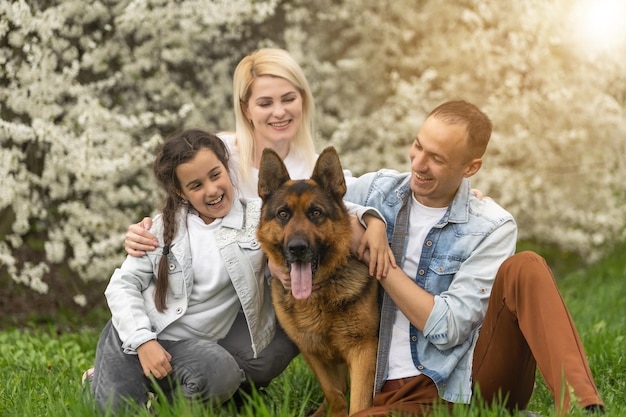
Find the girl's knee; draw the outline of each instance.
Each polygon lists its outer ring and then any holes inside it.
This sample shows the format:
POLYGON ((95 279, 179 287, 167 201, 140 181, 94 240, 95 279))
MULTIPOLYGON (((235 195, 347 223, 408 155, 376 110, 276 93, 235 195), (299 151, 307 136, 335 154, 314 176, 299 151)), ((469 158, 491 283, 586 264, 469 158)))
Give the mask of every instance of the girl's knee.
POLYGON ((245 374, 238 366, 232 367, 210 366, 204 369, 185 370, 181 373, 179 381, 182 394, 188 398, 199 398, 205 402, 213 402, 222 403, 228 400, 237 390, 245 379, 245 374))
POLYGON ((227 400, 234 394, 245 379, 245 373, 229 353, 217 345, 212 345, 205 354, 185 363, 180 363, 174 366, 175 379, 179 381, 182 394, 189 398, 195 397, 200 398, 204 401, 223 402, 227 400))

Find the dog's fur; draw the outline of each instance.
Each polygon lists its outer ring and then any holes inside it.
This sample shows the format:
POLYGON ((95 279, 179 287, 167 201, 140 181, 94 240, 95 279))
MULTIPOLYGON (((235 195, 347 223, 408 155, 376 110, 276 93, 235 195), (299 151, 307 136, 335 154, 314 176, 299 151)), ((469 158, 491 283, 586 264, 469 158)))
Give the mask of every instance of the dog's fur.
POLYGON ((309 180, 291 180, 282 160, 273 150, 265 149, 262 156, 259 175, 259 194, 263 201, 260 225, 257 235, 263 249, 270 260, 279 265, 286 265, 291 275, 291 291, 285 289, 279 279, 272 279, 272 296, 277 318, 287 334, 299 348, 303 356, 319 381, 326 400, 313 415, 326 417, 327 407, 333 417, 350 415, 371 405, 372 400, 379 325, 378 282, 368 274, 367 266, 350 255, 351 224, 349 216, 342 199, 346 191, 346 184, 339 159, 334 148, 328 147, 319 157, 312 176, 309 180), (349 411, 346 396, 348 389, 348 375, 351 385, 349 411))

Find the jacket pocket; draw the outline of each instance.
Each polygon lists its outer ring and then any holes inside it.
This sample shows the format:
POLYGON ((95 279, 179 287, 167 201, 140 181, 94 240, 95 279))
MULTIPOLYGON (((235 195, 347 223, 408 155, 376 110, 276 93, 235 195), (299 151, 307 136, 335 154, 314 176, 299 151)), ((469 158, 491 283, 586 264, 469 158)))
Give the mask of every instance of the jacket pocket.
POLYGON ((260 271, 264 271, 266 260, 264 253, 261 249, 260 243, 255 239, 248 241, 239 241, 238 245, 240 249, 247 259, 248 259, 253 270, 257 276, 260 271))
POLYGON ((429 269, 431 273, 428 276, 424 285, 425 290, 434 295, 437 295, 448 289, 455 275, 459 270, 461 265, 461 261, 448 258, 432 258, 430 264, 429 269))

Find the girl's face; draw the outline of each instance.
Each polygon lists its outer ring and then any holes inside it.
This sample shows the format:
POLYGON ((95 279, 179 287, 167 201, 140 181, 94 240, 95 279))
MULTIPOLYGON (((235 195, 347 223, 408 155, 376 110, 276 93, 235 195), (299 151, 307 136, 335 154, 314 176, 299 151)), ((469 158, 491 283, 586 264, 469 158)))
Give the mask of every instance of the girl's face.
POLYGON ((256 143, 259 148, 270 147, 276 149, 280 149, 282 145, 288 144, 296 135, 302 123, 303 111, 303 104, 302 97, 298 89, 290 82, 282 78, 270 76, 262 76, 255 79, 251 86, 251 95, 244 107, 244 113, 254 126, 254 134, 256 143))
POLYGON ((205 148, 198 151, 193 159, 185 163, 180 164, 176 169, 176 174, 181 186, 182 194, 198 212, 202 220, 207 224, 212 223, 215 219, 224 217, 231 209, 234 193, 233 186, 227 169, 217 157, 213 151, 205 148))

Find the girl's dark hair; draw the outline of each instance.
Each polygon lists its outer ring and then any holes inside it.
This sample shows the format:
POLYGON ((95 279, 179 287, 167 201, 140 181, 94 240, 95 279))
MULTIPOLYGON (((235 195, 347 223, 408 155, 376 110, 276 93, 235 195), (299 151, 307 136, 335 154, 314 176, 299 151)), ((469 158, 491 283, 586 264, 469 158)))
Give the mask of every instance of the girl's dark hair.
POLYGON ((189 203, 184 198, 180 182, 176 174, 176 170, 179 165, 191 161, 201 149, 208 149, 213 152, 229 174, 229 153, 223 141, 215 135, 198 129, 190 129, 171 136, 164 142, 153 164, 153 169, 156 179, 161 187, 167 194, 162 212, 163 228, 163 241, 164 249, 159 263, 154 298, 157 310, 162 313, 166 308, 166 299, 168 287, 168 277, 169 273, 168 258, 172 241, 177 231, 176 213, 181 206, 189 203))

